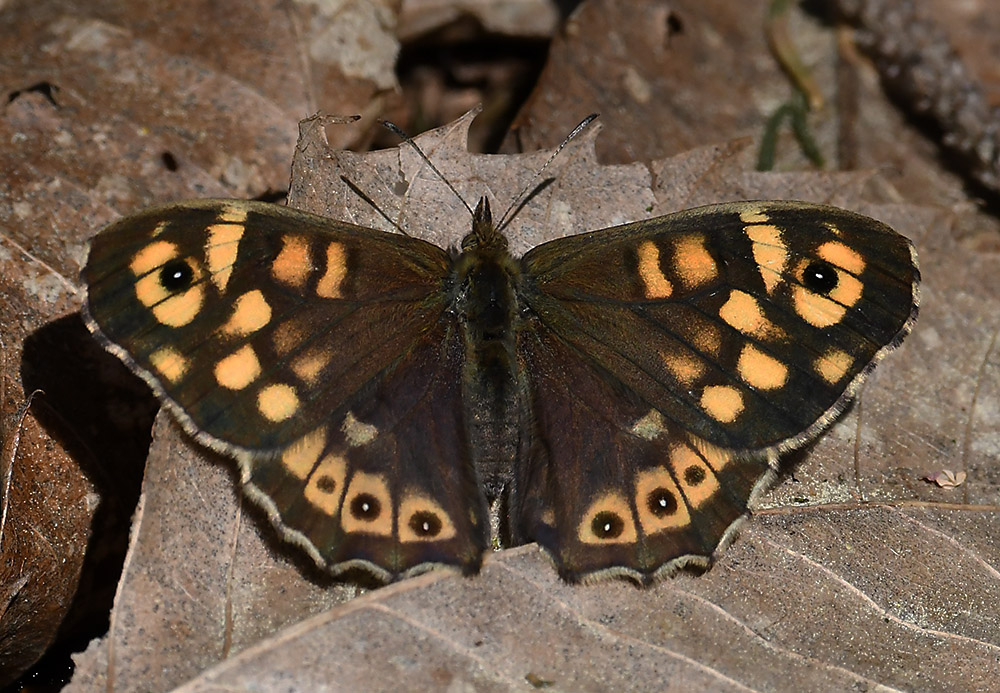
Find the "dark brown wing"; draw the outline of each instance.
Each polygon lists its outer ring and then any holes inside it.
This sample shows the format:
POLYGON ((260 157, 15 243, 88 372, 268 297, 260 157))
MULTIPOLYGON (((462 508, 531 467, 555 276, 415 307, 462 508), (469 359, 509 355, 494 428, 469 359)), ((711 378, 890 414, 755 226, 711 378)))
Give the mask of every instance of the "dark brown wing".
POLYGON ((744 513, 756 479, 764 476, 777 453, 803 445, 832 421, 873 365, 907 334, 916 316, 918 273, 910 242, 882 223, 844 210, 800 203, 756 202, 712 206, 546 243, 522 258, 528 281, 522 295, 532 317, 519 342, 537 423, 535 451, 516 473, 517 522, 525 538, 536 538, 552 551, 567 577, 577 577, 601 570, 623 571, 643 578, 695 555, 710 556, 734 520, 744 513), (653 532, 649 514, 654 507, 675 508, 684 521, 653 532), (604 519, 610 521, 607 538, 594 535, 604 519), (571 457, 562 451, 575 440, 581 441, 571 457))
POLYGON ((375 231, 264 203, 207 200, 149 210, 111 225, 95 237, 84 274, 89 287, 86 322, 107 347, 147 381, 189 433, 205 445, 237 458, 250 495, 264 505, 277 527, 333 571, 358 563, 383 577, 393 577, 429 563, 444 563, 475 571, 486 543, 485 505, 465 448, 459 382, 461 355, 455 328, 445 311, 442 284, 449 268, 446 252, 421 240, 375 231))

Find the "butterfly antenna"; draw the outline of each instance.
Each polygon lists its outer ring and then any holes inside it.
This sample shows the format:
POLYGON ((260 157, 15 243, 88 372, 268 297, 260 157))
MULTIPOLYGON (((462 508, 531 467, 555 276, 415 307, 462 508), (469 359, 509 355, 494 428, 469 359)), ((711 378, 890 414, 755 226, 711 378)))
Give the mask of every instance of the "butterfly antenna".
POLYGON ((420 157, 429 167, 447 186, 464 205, 471 215, 475 216, 471 207, 453 185, 434 164, 409 135, 395 124, 389 121, 381 120, 381 124, 395 134, 412 147, 420 157))
POLYGON ((521 208, 527 200, 527 192, 536 186, 536 182, 545 170, 560 153, 570 141, 578 135, 599 117, 599 113, 592 113, 582 120, 564 139, 556 148, 546 162, 536 172, 529 183, 520 191, 496 225, 497 230, 501 230, 513 217, 512 212, 521 208))

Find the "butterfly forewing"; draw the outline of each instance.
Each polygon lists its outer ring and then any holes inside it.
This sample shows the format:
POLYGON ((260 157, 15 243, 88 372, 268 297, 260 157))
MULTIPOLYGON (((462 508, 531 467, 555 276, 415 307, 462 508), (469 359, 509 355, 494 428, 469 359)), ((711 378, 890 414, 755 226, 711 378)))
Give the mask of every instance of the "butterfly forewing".
POLYGON ((90 288, 87 314, 89 327, 151 384, 189 431, 201 441, 241 460, 244 479, 284 531, 329 566, 365 561, 385 578, 448 555, 451 562, 473 570, 485 543, 484 512, 460 423, 459 356, 442 289, 450 263, 445 251, 406 236, 386 234, 271 205, 211 200, 150 210, 111 225, 94 240, 85 273, 90 288), (429 454, 416 431, 435 433, 438 450, 429 454), (449 459, 448 473, 440 474, 439 455, 449 459))
POLYGON ((525 296, 546 329, 551 330, 678 426, 722 447, 745 450, 795 447, 842 402, 855 380, 908 331, 915 317, 918 274, 909 242, 886 226, 866 217, 826 206, 771 202, 716 205, 543 244, 526 255, 523 262, 536 290, 525 296))

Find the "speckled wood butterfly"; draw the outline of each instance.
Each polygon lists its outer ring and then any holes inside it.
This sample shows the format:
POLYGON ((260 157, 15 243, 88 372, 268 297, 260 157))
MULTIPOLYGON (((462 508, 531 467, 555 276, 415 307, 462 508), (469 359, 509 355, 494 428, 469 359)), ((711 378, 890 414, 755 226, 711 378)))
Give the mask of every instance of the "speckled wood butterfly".
POLYGON ((84 274, 90 290, 84 318, 99 340, 146 381, 197 442, 237 459, 247 494, 264 507, 277 530, 333 573, 358 566, 388 580, 443 564, 474 574, 491 540, 487 502, 499 498, 505 542, 542 544, 567 580, 621 574, 644 582, 689 563, 707 565, 776 470, 778 454, 805 444, 832 421, 872 367, 908 333, 917 315, 918 268, 911 243, 880 222, 841 209, 794 202, 747 202, 709 206, 544 243, 515 259, 482 198, 460 249, 451 253, 421 240, 259 202, 204 200, 151 209, 109 225, 94 240, 84 274))

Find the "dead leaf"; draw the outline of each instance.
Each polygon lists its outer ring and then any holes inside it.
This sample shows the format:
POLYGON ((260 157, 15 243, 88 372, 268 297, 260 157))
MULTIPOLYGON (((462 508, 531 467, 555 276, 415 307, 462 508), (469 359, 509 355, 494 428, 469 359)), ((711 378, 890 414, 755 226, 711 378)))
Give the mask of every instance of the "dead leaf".
MULTIPOLYGON (((307 690, 335 677, 339 685, 380 688, 404 679, 415 688, 455 685, 504 689, 524 685, 530 675, 561 689, 608 687, 639 688, 668 680, 679 688, 803 687, 883 684, 903 688, 960 675, 953 661, 939 655, 941 643, 962 642, 962 675, 987 681, 1000 625, 990 614, 970 619, 963 605, 932 614, 921 611, 925 592, 972 590, 968 600, 993 599, 1000 582, 990 569, 996 550, 990 542, 1000 494, 997 484, 983 478, 969 484, 984 506, 915 506, 913 490, 885 483, 894 470, 921 465, 929 450, 912 442, 955 427, 950 411, 931 414, 920 390, 928 361, 919 343, 941 333, 935 302, 952 306, 947 324, 978 319, 978 311, 1000 300, 986 276, 1000 269, 1000 256, 945 258, 924 250, 943 213, 909 206, 858 204, 871 176, 856 174, 747 174, 741 166, 741 145, 702 148, 649 165, 599 166, 592 132, 572 142, 546 173, 556 179, 517 214, 508 230, 515 253, 557 236, 721 199, 799 197, 851 206, 884 219, 917 241, 924 263, 929 307, 910 340, 879 369, 892 371, 865 388, 859 406, 818 443, 798 468, 793 491, 812 505, 772 509, 747 524, 743 536, 706 577, 683 576, 647 591, 612 582, 596 588, 566 586, 533 547, 502 552, 492 558, 482 576, 466 580, 442 572, 404 581, 291 626, 322 607, 294 596, 276 607, 260 586, 282 583, 289 596, 323 591, 292 550, 280 548, 266 522, 242 516, 230 465, 189 446, 172 426, 159 426, 133 546, 108 640, 78 659, 77 690, 105 684, 107 671, 139 688, 166 688, 192 678, 185 691, 290 681, 307 690), (940 262, 962 262, 972 275, 960 290, 979 288, 975 302, 960 301, 940 262), (228 587, 250 556, 255 576, 236 598, 228 587), (247 627, 238 638, 224 616, 228 608, 246 614, 247 627), (951 554, 931 563, 918 559, 944 539, 951 554), (180 628, 197 635, 186 645, 167 638, 180 628), (878 647, 864 634, 879 623, 878 647), (905 651, 905 667, 886 666, 905 651), (917 571, 920 591, 907 581, 917 571), (891 498, 897 507, 872 500, 891 498)), ((290 192, 294 206, 372 227, 398 227, 446 247, 469 230, 471 213, 408 146, 362 155, 332 150, 325 142, 329 125, 315 118, 303 123, 290 192), (342 182, 346 177, 387 215, 383 217, 342 182)), ((418 143, 465 199, 490 194, 498 211, 509 207, 549 155, 544 151, 509 157, 470 155, 464 150, 469 118, 416 138, 418 143)), ((969 448, 990 455, 987 430, 971 426, 969 448)), ((942 363, 967 361, 958 343, 938 346, 942 363)), ((993 371, 981 375, 979 403, 995 378, 993 371)), ((982 368, 959 372, 962 392, 982 368)))
POLYGON ((940 471, 931 473, 921 478, 926 481, 936 484, 942 488, 954 488, 963 484, 967 478, 967 473, 963 471, 955 472, 951 470, 942 470, 940 471))

